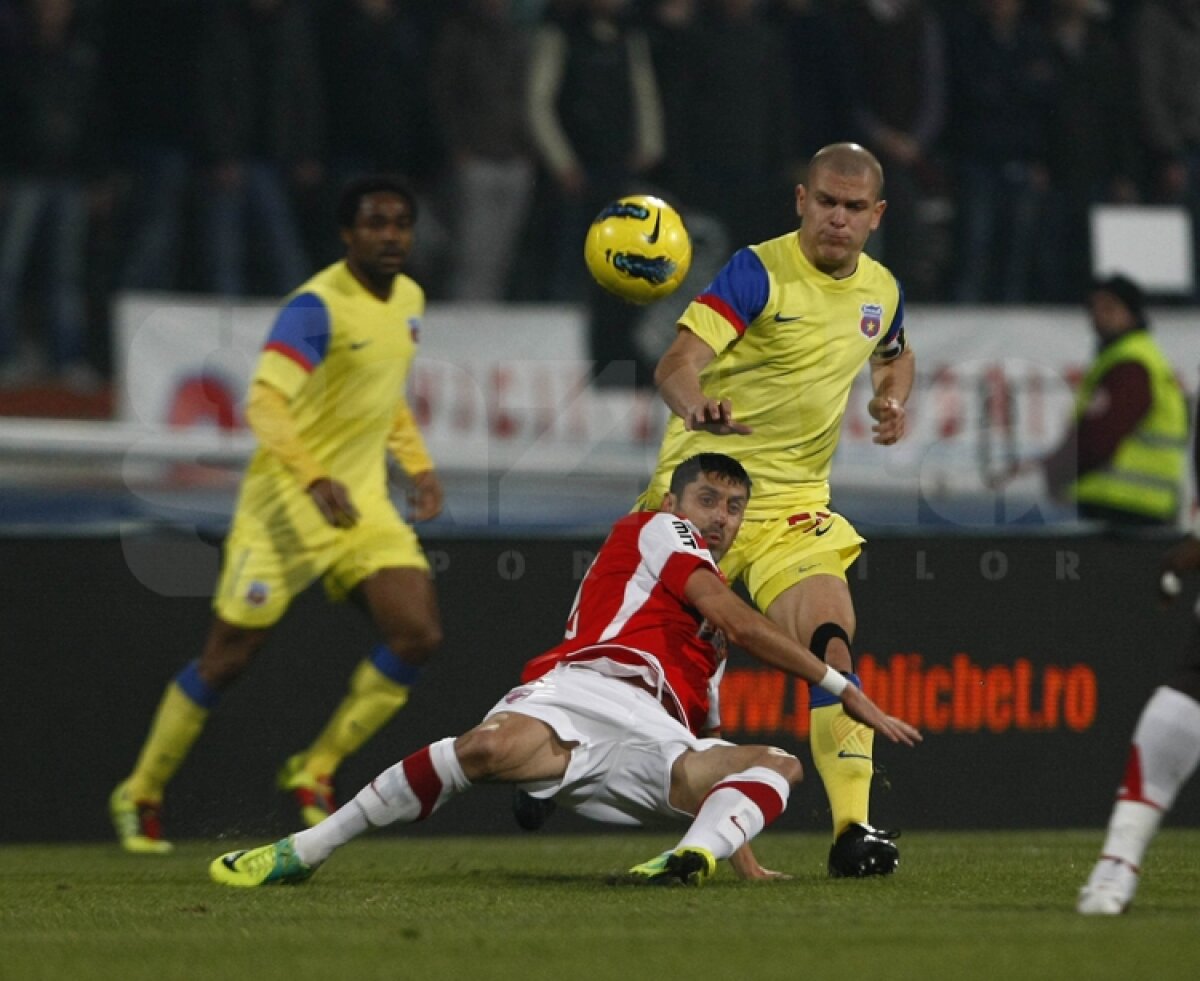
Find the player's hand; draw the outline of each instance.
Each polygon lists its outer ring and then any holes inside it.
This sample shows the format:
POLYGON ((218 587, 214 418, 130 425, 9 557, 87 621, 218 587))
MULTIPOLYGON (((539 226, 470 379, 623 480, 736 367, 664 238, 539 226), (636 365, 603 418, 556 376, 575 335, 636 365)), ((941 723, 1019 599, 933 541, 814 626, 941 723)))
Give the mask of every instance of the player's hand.
POLYGON ((358 522, 359 514, 351 499, 349 491, 343 484, 328 477, 322 477, 310 484, 306 490, 325 520, 334 527, 345 529, 352 527, 358 522))
POLYGON ((767 869, 760 865, 748 843, 740 847, 730 855, 729 860, 731 867, 740 880, 789 880, 793 877, 785 873, 767 869))
POLYGON ((410 521, 417 522, 429 520, 437 516, 442 511, 444 495, 440 481, 433 470, 427 470, 411 476, 412 486, 408 494, 408 516, 410 521))
POLYGON ((1200 539, 1190 535, 1165 553, 1160 563, 1160 576, 1158 588, 1160 602, 1163 607, 1170 606, 1182 590, 1181 577, 1200 570, 1200 539))
POLYGON ((874 444, 891 445, 900 440, 906 434, 906 409, 897 399, 886 397, 874 397, 868 404, 868 412, 877 423, 872 427, 874 444))
POLYGON ((874 730, 891 741, 914 747, 923 738, 918 730, 904 721, 885 713, 856 686, 848 685, 841 697, 844 710, 850 717, 874 730))
POLYGON ((727 399, 720 400, 707 399, 687 407, 682 416, 686 431, 703 431, 718 435, 746 435, 753 432, 753 428, 734 420, 731 401, 727 399))

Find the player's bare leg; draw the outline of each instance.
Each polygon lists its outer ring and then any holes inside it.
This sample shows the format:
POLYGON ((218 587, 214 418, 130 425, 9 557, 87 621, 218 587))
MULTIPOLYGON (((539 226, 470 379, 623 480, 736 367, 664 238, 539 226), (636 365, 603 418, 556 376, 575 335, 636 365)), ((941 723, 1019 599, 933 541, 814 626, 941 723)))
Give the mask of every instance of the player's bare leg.
MULTIPOLYGON (((831 876, 866 876, 893 872, 899 859, 892 833, 875 830, 869 823, 870 788, 873 772, 873 731, 847 716, 839 701, 812 688, 810 746, 815 766, 822 779, 832 811, 834 842, 828 863, 831 876)), ((848 673, 853 671, 851 645, 857 623, 847 583, 839 576, 822 574, 803 579, 780 594, 766 611, 769 618, 837 670, 848 673)))
POLYGON ((421 568, 384 568, 364 579, 356 589, 362 596, 384 642, 399 658, 418 668, 425 664, 442 642, 441 619, 432 577, 421 568))
POLYGON ((439 646, 442 638, 436 595, 431 577, 421 568, 384 568, 367 577, 353 590, 352 597, 371 617, 384 642, 357 666, 350 680, 349 691, 309 749, 290 757, 278 775, 279 787, 295 796, 303 821, 310 827, 334 811, 333 776, 345 758, 357 751, 406 704, 421 667, 439 646))

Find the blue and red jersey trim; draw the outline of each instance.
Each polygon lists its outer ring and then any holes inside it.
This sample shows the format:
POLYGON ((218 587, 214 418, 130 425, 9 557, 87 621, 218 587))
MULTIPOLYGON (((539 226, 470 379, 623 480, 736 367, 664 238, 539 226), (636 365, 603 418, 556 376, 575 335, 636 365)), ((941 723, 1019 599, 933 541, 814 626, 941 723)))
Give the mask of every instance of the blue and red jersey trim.
POLYGON ((308 372, 312 372, 324 359, 327 353, 331 336, 331 319, 324 301, 313 293, 303 293, 296 296, 281 309, 264 346, 264 350, 274 351, 292 360, 308 372))
POLYGON ((769 298, 770 286, 768 273, 759 256, 749 248, 742 248, 737 251, 720 271, 714 280, 697 298, 697 302, 708 307, 728 322, 739 336, 744 335, 747 327, 764 309, 769 298))

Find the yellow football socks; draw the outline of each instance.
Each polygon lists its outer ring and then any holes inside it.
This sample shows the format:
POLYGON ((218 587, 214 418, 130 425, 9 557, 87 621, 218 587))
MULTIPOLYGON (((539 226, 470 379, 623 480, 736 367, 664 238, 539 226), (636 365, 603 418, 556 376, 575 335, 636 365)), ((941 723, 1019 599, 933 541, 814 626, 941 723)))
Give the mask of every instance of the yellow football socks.
POLYGON ((839 703, 812 709, 810 715, 810 748, 814 763, 821 777, 831 806, 835 839, 851 823, 868 824, 870 786, 873 773, 873 730, 848 717, 839 703))
POLYGON ((351 679, 350 690, 306 754, 303 770, 313 776, 328 776, 333 774, 344 759, 355 752, 405 705, 409 696, 410 686, 392 681, 368 660, 364 660, 357 667, 351 679))
POLYGON ((126 784, 130 797, 136 801, 160 802, 165 786, 181 765, 205 725, 209 712, 186 695, 176 682, 172 681, 168 686, 158 707, 149 732, 132 774, 126 784))

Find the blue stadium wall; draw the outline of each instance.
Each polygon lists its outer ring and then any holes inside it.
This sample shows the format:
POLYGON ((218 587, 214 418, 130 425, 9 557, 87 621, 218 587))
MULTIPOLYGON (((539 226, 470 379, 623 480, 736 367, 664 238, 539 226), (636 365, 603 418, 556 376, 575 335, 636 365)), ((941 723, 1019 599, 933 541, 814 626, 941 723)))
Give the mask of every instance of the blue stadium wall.
MULTIPOLYGON (((868 691, 928 734, 916 751, 880 745, 872 818, 881 825, 908 829, 1100 827, 1106 818, 1136 717, 1149 692, 1181 661, 1191 640, 1190 595, 1170 612, 1157 608, 1153 588, 1163 540, 1060 537, 971 538, 874 538, 850 577, 860 620, 856 649, 868 691)), ((106 794, 130 768, 165 682, 199 649, 209 618, 208 597, 219 563, 219 544, 187 533, 132 533, 105 537, 0 539, 0 714, 7 793, 0 817, 0 841, 93 840, 107 838, 106 794)), ((540 541, 426 540, 437 578, 447 641, 404 711, 340 772, 339 790, 348 795, 386 766, 429 741, 466 730, 514 683, 525 659, 553 644, 597 540, 560 538, 540 541)), ((170 789, 165 816, 174 837, 271 836, 294 829, 295 813, 273 786, 274 772, 288 755, 306 746, 343 693, 347 675, 374 640, 365 618, 350 605, 329 606, 318 586, 300 598, 252 669, 224 700, 170 789)), ((728 737, 740 742, 770 742, 796 751, 809 770, 805 690, 735 653, 724 690, 728 737)), ((502 833, 512 830, 506 787, 484 787, 447 805, 430 823, 403 833, 502 833)), ((779 826, 824 831, 828 812, 818 777, 810 772, 779 826)), ((1186 788, 1169 823, 1200 824, 1200 790, 1186 788)), ((564 832, 593 827, 567 814, 551 825, 564 832)))

